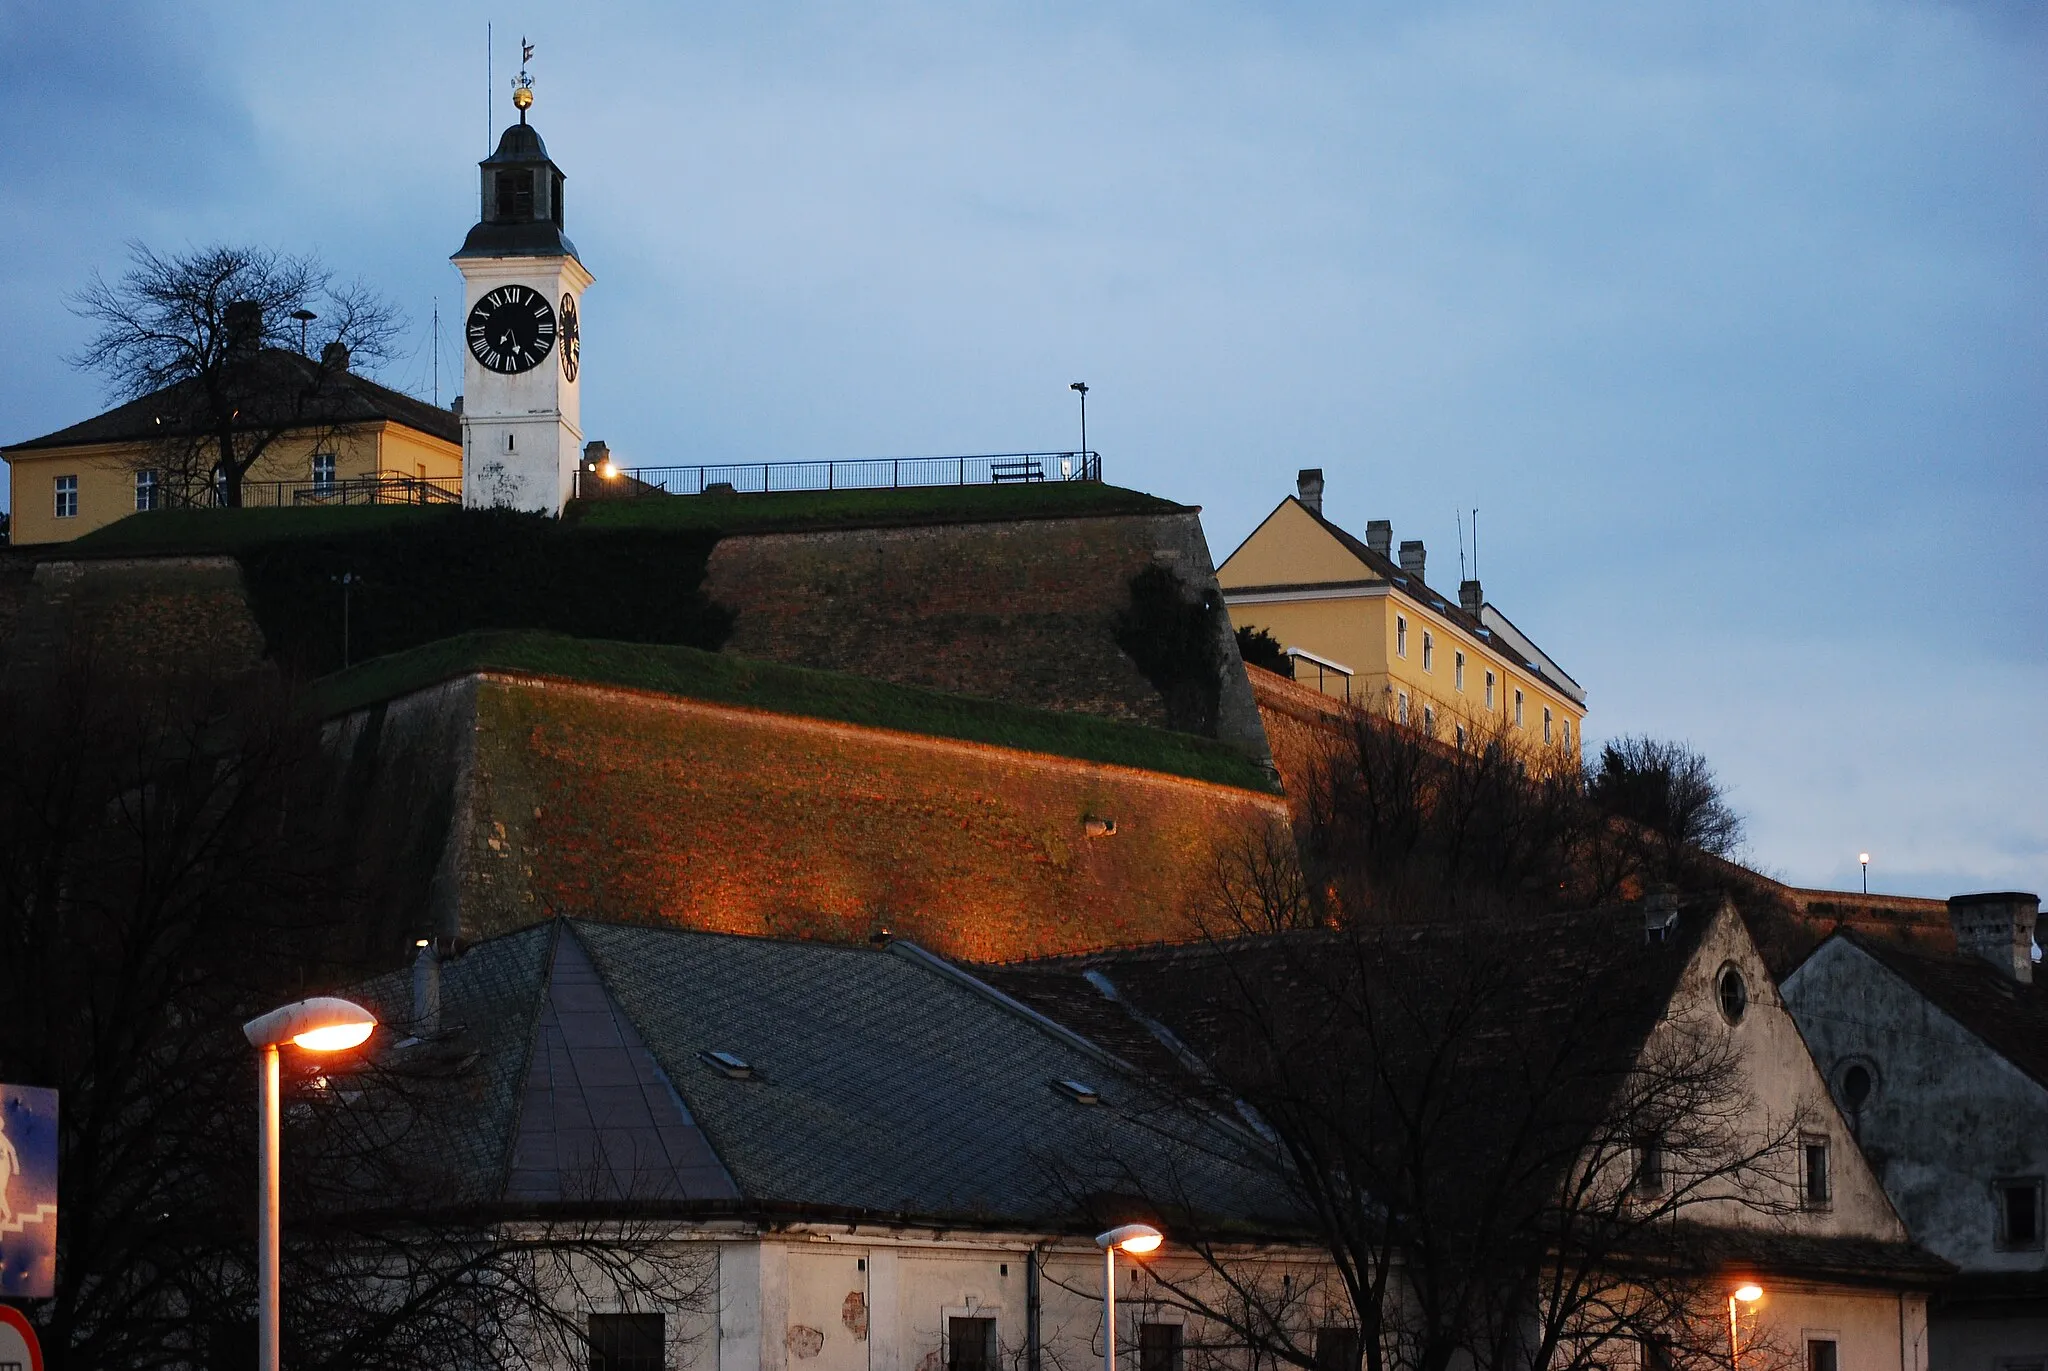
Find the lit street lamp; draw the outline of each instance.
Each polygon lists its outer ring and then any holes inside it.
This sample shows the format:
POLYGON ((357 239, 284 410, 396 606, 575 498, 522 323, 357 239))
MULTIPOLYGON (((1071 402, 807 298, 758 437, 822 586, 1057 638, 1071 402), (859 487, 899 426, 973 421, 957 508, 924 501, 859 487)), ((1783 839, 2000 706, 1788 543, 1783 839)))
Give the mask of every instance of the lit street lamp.
POLYGON ((1862 893, 1868 895, 1868 866, 1871 858, 1869 852, 1861 852, 1858 859, 1862 869, 1862 893))
POLYGON ((1162 1234, 1156 1229, 1141 1222, 1120 1226, 1097 1236, 1096 1241, 1105 1254, 1104 1321, 1104 1371, 1116 1371, 1115 1272, 1115 1255, 1119 1249, 1133 1256, 1142 1256, 1157 1251, 1163 1240, 1162 1234))
POLYGON ((1731 1294, 1728 1303, 1731 1371, 1739 1371, 1738 1302, 1752 1305, 1761 1299, 1764 1292, 1760 1286, 1752 1282, 1737 1287, 1731 1294))
POLYGON ((315 1052, 343 1051, 365 1042, 378 1022, 368 1011, 350 1001, 331 997, 318 997, 286 1005, 244 1024, 245 1036, 259 1050, 259 1118, 258 1371, 279 1371, 280 1133, 280 1048, 286 1041, 315 1052))

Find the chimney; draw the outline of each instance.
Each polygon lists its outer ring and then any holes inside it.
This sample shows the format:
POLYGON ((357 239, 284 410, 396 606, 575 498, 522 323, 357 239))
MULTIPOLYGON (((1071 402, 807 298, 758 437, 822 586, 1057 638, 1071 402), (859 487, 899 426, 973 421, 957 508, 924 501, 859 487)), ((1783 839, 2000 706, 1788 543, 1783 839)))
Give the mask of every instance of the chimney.
POLYGON ((1419 581, 1424 579, 1425 550, 1423 540, 1405 540, 1400 544, 1399 563, 1403 572, 1419 581))
POLYGON ((609 460, 609 450, 607 442, 594 440, 585 444, 583 457, 586 468, 596 470, 609 460))
POLYGON ((227 304, 223 320, 227 349, 230 353, 246 355, 255 351, 262 343, 263 323, 261 306, 257 301, 239 300, 227 304))
POLYGON ((1322 499, 1324 487, 1324 479, 1322 469, 1299 469, 1297 477, 1298 500, 1313 513, 1320 516, 1322 512, 1322 499))
POLYGON ((413 1035, 420 1038, 432 1038, 440 1033, 441 1011, 440 958, 438 948, 432 939, 420 947, 413 968, 413 1035))
POLYGON ((1384 557, 1390 557, 1392 553, 1392 535, 1391 522, 1387 520, 1372 520, 1368 522, 1366 542, 1372 551, 1384 557))
POLYGON ((346 372, 350 369, 351 355, 347 346, 337 340, 330 342, 323 348, 322 363, 328 369, 340 372, 346 372))
POLYGON ((463 396, 458 394, 451 400, 450 407, 451 413, 459 417, 463 412, 463 396))
POLYGON ((1465 612, 1474 618, 1479 618, 1484 602, 1480 581, 1476 579, 1466 579, 1461 581, 1459 595, 1461 606, 1465 612))
POLYGON ((2033 942, 2040 902, 2037 894, 2016 892, 1958 895, 1946 902, 1960 953, 1984 959, 2009 978, 2022 983, 2033 982, 2033 942))

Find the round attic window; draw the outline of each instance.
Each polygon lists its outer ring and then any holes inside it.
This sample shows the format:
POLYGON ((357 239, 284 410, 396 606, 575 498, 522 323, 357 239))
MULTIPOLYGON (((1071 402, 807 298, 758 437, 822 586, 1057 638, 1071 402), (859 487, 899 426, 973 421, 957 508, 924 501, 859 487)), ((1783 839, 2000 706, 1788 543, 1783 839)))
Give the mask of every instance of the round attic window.
POLYGON ((1875 1069, 1866 1061, 1853 1059, 1836 1068, 1836 1095, 1845 1110, 1851 1113, 1859 1112, 1873 1099, 1877 1086, 1875 1069))
POLYGON ((1717 979, 1717 997, 1720 1010, 1730 1024, 1740 1023, 1746 1012, 1749 998, 1746 982, 1741 973, 1735 966, 1724 966, 1717 979))

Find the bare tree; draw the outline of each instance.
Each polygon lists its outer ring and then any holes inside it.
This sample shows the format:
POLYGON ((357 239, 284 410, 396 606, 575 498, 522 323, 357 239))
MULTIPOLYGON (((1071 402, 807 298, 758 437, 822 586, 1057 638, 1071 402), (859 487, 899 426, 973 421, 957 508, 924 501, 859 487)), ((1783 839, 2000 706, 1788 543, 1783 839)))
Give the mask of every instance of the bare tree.
MULTIPOLYGON (((1325 1371, 1361 1364, 1369 1371, 1441 1371, 1465 1359, 1485 1371, 1578 1371, 1636 1365, 1645 1343, 1674 1368, 1725 1364, 1717 1222, 1797 1207, 1793 1152, 1803 1117, 1770 1118, 1749 1093, 1740 1053, 1712 1015, 1661 1017, 1686 947, 1644 944, 1639 912, 1503 917, 1498 910, 1424 924, 1411 920, 1219 939, 1154 976, 1135 958, 1103 966, 1125 1000, 1174 1032, 1212 1080, 1261 1123, 1299 1208, 1302 1237, 1329 1255, 1331 1275, 1313 1289, 1245 1248, 1243 1233, 1204 1218, 1197 1196, 1156 1175, 1127 1178, 1201 1265, 1192 1275, 1156 1274, 1161 1294, 1259 1359, 1325 1371)), ((1767 1364, 1762 1345, 1745 1349, 1746 1367, 1767 1364)))
POLYGON ((133 242, 129 270, 114 284, 95 273, 73 302, 73 310, 99 327, 73 364, 101 373, 119 400, 152 400, 152 437, 139 449, 136 465, 163 472, 163 493, 171 502, 242 504, 243 482, 254 465, 288 433, 329 440, 351 426, 345 390, 351 367, 387 359, 403 325, 397 310, 360 282, 339 284, 315 258, 221 244, 167 257, 133 242))
MULTIPOLYGON (((57 1295, 30 1307, 54 1371, 231 1364, 253 1345, 255 1097, 252 1055, 239 1026, 255 1013, 390 963, 377 949, 402 945, 340 869, 317 730, 268 671, 225 677, 206 659, 143 668, 111 657, 90 621, 67 624, 52 661, 13 660, 0 680, 0 1005, 0 1078, 62 1092, 57 1295)), ((461 1108, 472 1086, 461 1042, 393 1078, 402 1089, 333 1091, 297 1072, 291 1078, 290 1148, 309 1164, 289 1168, 286 1322, 297 1367, 523 1366, 537 1342, 573 1348, 582 1336, 572 1316, 591 1295, 688 1306, 701 1292, 703 1261, 650 1227, 599 1214, 572 1222, 509 1222, 434 1194, 440 1176, 394 1139, 431 1133, 432 1111, 461 1108)))
POLYGON ((1674 847, 1695 849, 1724 859, 1733 855, 1742 844, 1743 819, 1728 802, 1723 788, 1706 758, 1683 743, 1630 735, 1605 744, 1588 784, 1589 794, 1604 810, 1656 835, 1674 847))

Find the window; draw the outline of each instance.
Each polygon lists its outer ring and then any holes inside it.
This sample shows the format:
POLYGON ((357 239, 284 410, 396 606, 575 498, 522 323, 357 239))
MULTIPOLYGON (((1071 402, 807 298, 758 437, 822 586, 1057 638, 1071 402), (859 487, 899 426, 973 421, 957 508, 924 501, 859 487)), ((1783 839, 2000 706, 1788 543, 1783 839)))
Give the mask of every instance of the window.
POLYGON ((1461 651, 1454 651, 1454 688, 1461 693, 1464 689, 1465 654, 1461 651))
POLYGON ((1455 725, 1455 737, 1457 746, 1461 749, 1465 747, 1467 740, 1467 732, 1466 727, 1462 724, 1455 725))
POLYGON ((1802 1189, 1802 1201, 1805 1207, 1812 1209, 1826 1208, 1830 1202, 1829 1143, 1823 1138, 1802 1138, 1801 1147, 1803 1180, 1802 1189))
POLYGON ((1485 707, 1489 712, 1495 708, 1495 673, 1488 669, 1485 673, 1485 707))
POLYGON ((1434 653, 1433 634, 1426 629, 1422 636, 1422 667, 1425 672, 1433 672, 1434 653))
POLYGON ((1433 737, 1435 732, 1436 718, 1433 706, 1425 705, 1423 711, 1423 728, 1425 733, 1433 737))
POLYGON ((2040 1250, 2043 1246, 2043 1225, 2042 1220, 2043 1182, 2039 1177, 1996 1182, 1993 1188, 1997 1206, 1997 1246, 2004 1250, 2040 1250))
POLYGON ((1319 1328, 1316 1333, 1314 1356, 1316 1371, 1359 1371, 1362 1348, 1359 1330, 1351 1327, 1332 1326, 1319 1328))
POLYGON ((1139 1325, 1139 1371, 1182 1371, 1182 1325, 1175 1323, 1148 1323, 1139 1325))
POLYGON ((1835 1076, 1835 1093, 1844 1110, 1852 1114, 1860 1112, 1871 1100, 1877 1087, 1877 1077, 1874 1067, 1865 1060, 1853 1059, 1837 1068, 1835 1076))
POLYGON ((534 189, 531 171, 500 170, 494 178, 498 220, 530 221, 533 216, 534 189))
POLYGON ((1552 710, 1546 706, 1543 711, 1543 741, 1547 745, 1553 741, 1553 717, 1552 710))
POLYGON ((1665 1190, 1665 1157, 1661 1137, 1649 1134, 1636 1143, 1636 1164, 1634 1188, 1638 1195, 1648 1197, 1662 1195, 1665 1190))
POLYGON ((1838 1371, 1838 1345, 1836 1340, 1831 1338, 1809 1338, 1807 1344, 1806 1371, 1838 1371))
POLYGON ((1572 722, 1568 718, 1562 722, 1562 735, 1565 748, 1569 750, 1572 746, 1572 722))
POLYGON ((138 513, 159 509, 161 498, 159 473, 153 470, 139 470, 134 473, 134 508, 138 513))
POLYGON ((1717 977, 1717 997, 1723 1017, 1731 1024, 1739 1023, 1745 1013, 1748 999, 1746 984, 1739 970, 1732 966, 1726 966, 1717 977))
POLYGON ((1397 719, 1400 724, 1405 725, 1409 722, 1409 697, 1406 691, 1398 692, 1397 701, 1397 719))
POLYGON ((505 451, 510 452, 515 451, 515 435, 509 431, 505 436, 506 440, 505 445, 505 451))
POLYGON ((78 477, 74 475, 57 476, 54 483, 55 497, 55 517, 60 519, 77 517, 78 511, 78 477))
POLYGON ((1524 691, 1516 689, 1513 696, 1514 702, 1513 722, 1515 727, 1520 728, 1524 726, 1525 722, 1524 706, 1525 702, 1524 691))
POLYGON ((997 1359, 994 1353, 996 1322, 993 1318, 974 1318, 952 1317, 948 1319, 947 1358, 947 1371, 994 1371, 997 1359))
POLYGON ((319 489, 332 489, 336 480, 336 454, 329 452, 315 452, 312 456, 312 476, 315 487, 319 489))
POLYGON ((664 1360, 664 1316, 660 1314, 592 1314, 588 1316, 589 1371, 662 1371, 664 1360))
POLYGON ((1396 615, 1396 656, 1407 657, 1407 637, 1408 625, 1405 616, 1396 615))

